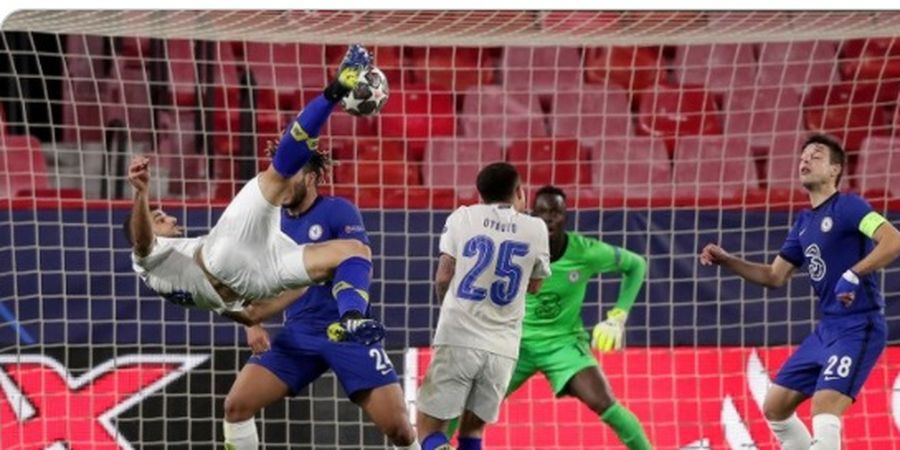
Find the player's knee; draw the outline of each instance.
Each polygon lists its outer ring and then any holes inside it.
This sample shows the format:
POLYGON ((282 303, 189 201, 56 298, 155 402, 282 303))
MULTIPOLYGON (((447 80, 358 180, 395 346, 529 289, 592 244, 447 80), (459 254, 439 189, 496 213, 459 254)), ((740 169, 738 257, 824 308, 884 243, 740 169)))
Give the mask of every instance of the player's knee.
POLYGON ((603 414, 617 402, 615 398, 610 392, 598 392, 588 397, 585 402, 592 411, 599 415, 603 414))
POLYGON ((409 422, 404 420, 405 421, 398 421, 395 423, 390 424, 383 430, 386 437, 390 440, 393 445, 404 447, 411 445, 416 440, 416 434, 409 422))
POLYGON ((793 411, 789 411, 782 405, 767 399, 763 405, 763 413, 765 418, 769 421, 782 421, 788 419, 793 413, 793 411))
POLYGON ((229 394, 225 400, 224 406, 225 420, 233 423, 247 420, 253 417, 256 412, 251 404, 242 397, 229 394))

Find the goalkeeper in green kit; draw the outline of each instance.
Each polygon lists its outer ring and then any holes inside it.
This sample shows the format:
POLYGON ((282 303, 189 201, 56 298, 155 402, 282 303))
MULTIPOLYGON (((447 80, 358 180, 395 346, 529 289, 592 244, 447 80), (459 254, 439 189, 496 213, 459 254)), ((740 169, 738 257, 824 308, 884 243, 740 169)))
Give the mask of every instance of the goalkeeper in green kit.
MULTIPOLYGON (((548 225, 552 275, 545 280, 539 292, 527 295, 519 358, 507 390, 508 397, 539 370, 546 376, 557 396, 570 395, 576 397, 598 415, 602 421, 611 427, 625 446, 632 450, 652 448, 639 421, 634 414, 615 400, 608 383, 591 351, 581 315, 583 301, 589 279, 595 274, 611 272, 621 273, 623 278, 616 304, 607 314, 607 319, 594 327, 590 346, 604 352, 621 349, 627 315, 645 279, 647 263, 643 258, 634 253, 573 232, 566 232, 566 197, 563 191, 553 186, 544 186, 535 195, 532 213, 548 225)), ((454 420, 447 435, 452 435, 456 427, 454 420)))

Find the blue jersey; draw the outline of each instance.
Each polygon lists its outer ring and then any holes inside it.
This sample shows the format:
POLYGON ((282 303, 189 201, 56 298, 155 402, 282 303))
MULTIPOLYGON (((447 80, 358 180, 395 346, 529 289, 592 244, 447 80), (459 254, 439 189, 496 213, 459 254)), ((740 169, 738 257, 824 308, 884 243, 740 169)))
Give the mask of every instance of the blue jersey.
POLYGON ((780 251, 780 256, 798 268, 806 261, 812 286, 819 300, 819 308, 826 319, 860 313, 879 311, 884 307, 884 301, 875 272, 860 277, 861 288, 849 308, 836 298, 834 289, 842 274, 866 256, 874 247, 871 236, 884 219, 876 213, 866 201, 854 194, 835 193, 819 206, 800 213, 780 251))
MULTIPOLYGON (((281 230, 299 244, 317 243, 335 239, 356 239, 368 245, 369 241, 359 211, 352 203, 340 197, 319 196, 307 211, 296 217, 290 215, 286 210, 282 209, 281 230)), ((325 333, 328 325, 339 320, 337 303, 332 294, 332 281, 317 285, 311 285, 306 293, 286 309, 286 326, 305 328, 309 331, 325 333)))

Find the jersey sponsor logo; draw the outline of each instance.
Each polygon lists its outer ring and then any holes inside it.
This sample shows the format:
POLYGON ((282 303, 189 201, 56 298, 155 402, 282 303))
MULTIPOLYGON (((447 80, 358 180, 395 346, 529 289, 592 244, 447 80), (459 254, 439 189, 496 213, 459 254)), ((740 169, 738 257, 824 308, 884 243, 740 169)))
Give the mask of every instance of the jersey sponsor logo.
POLYGON ((360 233, 365 232, 365 229, 363 225, 346 225, 344 228, 344 232, 347 234, 356 233, 360 233))
POLYGON ((536 296, 539 303, 535 311, 536 316, 541 319, 552 319, 557 317, 561 312, 561 298, 558 294, 551 292, 539 292, 536 296))
POLYGON ((317 224, 313 224, 309 229, 308 234, 309 239, 314 241, 320 239, 323 233, 323 229, 321 225, 317 224))
POLYGON ((0 416, 5 409, 15 415, 16 426, 5 426, 0 429, 0 440, 4 447, 18 443, 26 444, 30 448, 80 448, 84 443, 84 436, 91 436, 90 448, 104 448, 133 449, 132 445, 114 425, 113 420, 119 415, 180 378, 208 359, 208 355, 156 355, 122 355, 93 368, 76 378, 57 360, 45 355, 0 355, 0 416))
POLYGON ((829 216, 827 216, 823 218, 823 219, 820 226, 821 231, 825 233, 829 232, 832 228, 833 224, 833 219, 829 216))
POLYGON ((581 275, 579 271, 570 271, 568 274, 568 279, 571 283, 575 283, 579 280, 581 275))
POLYGON ((813 244, 806 248, 804 254, 808 259, 808 269, 810 276, 813 281, 821 281, 825 276, 827 272, 827 267, 825 262, 821 256, 821 251, 817 244, 813 244))

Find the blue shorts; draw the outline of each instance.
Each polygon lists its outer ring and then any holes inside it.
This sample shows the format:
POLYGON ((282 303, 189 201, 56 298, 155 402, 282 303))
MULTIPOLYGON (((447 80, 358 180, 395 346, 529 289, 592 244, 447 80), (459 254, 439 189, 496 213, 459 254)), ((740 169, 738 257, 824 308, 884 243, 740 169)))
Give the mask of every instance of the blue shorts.
POLYGON ((348 397, 358 392, 398 382, 394 367, 380 343, 368 347, 357 343, 329 341, 324 333, 313 333, 303 329, 287 326, 275 337, 268 352, 251 356, 247 363, 258 364, 273 373, 287 385, 292 395, 296 395, 305 387, 325 373, 329 368, 333 370, 344 391, 348 397))
POLYGON ((817 391, 827 389, 835 390, 855 399, 886 346, 887 335, 885 317, 880 313, 849 318, 825 319, 820 322, 812 334, 808 336, 784 364, 775 379, 775 384, 812 396, 817 391))

